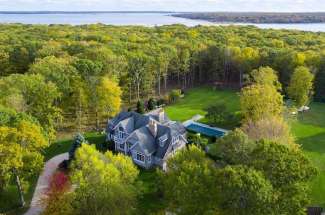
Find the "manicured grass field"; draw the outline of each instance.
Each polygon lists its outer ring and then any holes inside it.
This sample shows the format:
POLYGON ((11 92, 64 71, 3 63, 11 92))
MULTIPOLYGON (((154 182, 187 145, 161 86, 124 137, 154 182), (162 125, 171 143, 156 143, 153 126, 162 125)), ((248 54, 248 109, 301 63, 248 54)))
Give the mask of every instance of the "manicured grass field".
POLYGON ((195 88, 190 90, 185 93, 185 97, 175 104, 167 107, 165 109, 169 117, 174 120, 181 121, 185 121, 193 117, 194 115, 199 114, 204 116, 206 113, 205 109, 211 105, 222 103, 225 104, 229 111, 236 112, 239 110, 239 97, 235 91, 227 91, 229 90, 221 91, 216 91, 209 87, 203 87, 201 88, 195 88))
MULTIPOLYGON (((311 197, 313 205, 320 205, 325 207, 325 104, 319 103, 312 103, 310 111, 299 115, 298 119, 291 124, 293 134, 295 135, 297 143, 301 144, 303 149, 306 154, 319 169, 319 174, 311 184, 311 197)), ((190 90, 186 93, 185 97, 175 104, 167 107, 166 110, 169 117, 174 120, 183 121, 187 120, 197 114, 205 115, 204 109, 210 105, 215 103, 222 102, 226 105, 228 109, 234 112, 239 111, 239 97, 237 93, 233 91, 216 91, 208 87, 198 88, 190 90)))
POLYGON ((311 184, 312 195, 311 195, 313 205, 320 205, 325 207, 325 104, 319 103, 313 103, 311 106, 311 110, 299 116, 298 120, 292 124, 292 130, 296 137, 298 143, 301 144, 305 152, 319 169, 319 174, 311 184))

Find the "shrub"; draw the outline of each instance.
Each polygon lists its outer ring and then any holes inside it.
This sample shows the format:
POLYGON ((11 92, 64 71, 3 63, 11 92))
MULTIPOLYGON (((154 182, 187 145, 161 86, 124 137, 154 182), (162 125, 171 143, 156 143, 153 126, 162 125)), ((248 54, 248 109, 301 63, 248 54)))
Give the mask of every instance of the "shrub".
POLYGON ((49 188, 47 192, 47 198, 43 199, 42 203, 44 204, 45 208, 45 209, 42 214, 45 215, 56 215, 65 214, 63 215, 73 214, 72 202, 72 198, 73 198, 71 194, 68 194, 68 192, 71 188, 71 184, 67 175, 66 175, 62 172, 58 172, 53 175, 51 179, 49 188))
POLYGON ((200 134, 196 133, 198 134, 192 133, 188 133, 187 136, 187 138, 190 144, 193 144, 202 148, 202 149, 206 149, 205 148, 208 144, 209 140, 207 138, 203 137, 200 134))
POLYGON ((164 98, 159 98, 157 101, 157 106, 160 106, 165 104, 168 103, 168 99, 164 98))
POLYGON ((137 103, 137 105, 136 112, 142 114, 145 112, 144 107, 144 103, 143 102, 139 100, 137 103))
POLYGON ((148 107, 147 105, 148 109, 149 110, 154 110, 156 107, 156 102, 154 98, 150 98, 148 101, 148 107))
POLYGON ((86 141, 83 135, 79 133, 75 136, 74 141, 72 145, 70 150, 69 151, 69 160, 72 161, 70 160, 74 159, 75 153, 77 149, 81 146, 81 144, 86 142, 86 141))
POLYGON ((176 102, 180 99, 182 94, 181 90, 177 89, 175 89, 171 91, 169 95, 169 99, 171 103, 175 103, 176 102))

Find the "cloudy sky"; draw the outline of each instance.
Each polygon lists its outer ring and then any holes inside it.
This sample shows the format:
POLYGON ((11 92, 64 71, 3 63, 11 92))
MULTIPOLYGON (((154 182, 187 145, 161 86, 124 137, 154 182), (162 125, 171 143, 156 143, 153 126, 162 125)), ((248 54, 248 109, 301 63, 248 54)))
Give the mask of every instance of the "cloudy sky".
POLYGON ((276 11, 280 12, 293 11, 325 11, 325 0, 0 0, 0 11, 24 11, 47 10, 83 11, 90 10, 107 10, 111 11, 128 10, 155 10, 178 11, 276 11))

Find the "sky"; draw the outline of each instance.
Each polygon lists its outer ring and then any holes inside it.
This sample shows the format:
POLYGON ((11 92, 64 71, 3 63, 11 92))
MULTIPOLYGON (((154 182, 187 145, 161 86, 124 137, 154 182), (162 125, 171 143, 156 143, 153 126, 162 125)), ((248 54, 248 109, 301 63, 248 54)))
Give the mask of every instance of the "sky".
POLYGON ((325 0, 0 0, 0 11, 91 11, 130 11, 128 10, 137 11, 217 11, 256 11, 279 12, 306 12, 325 11, 325 0))

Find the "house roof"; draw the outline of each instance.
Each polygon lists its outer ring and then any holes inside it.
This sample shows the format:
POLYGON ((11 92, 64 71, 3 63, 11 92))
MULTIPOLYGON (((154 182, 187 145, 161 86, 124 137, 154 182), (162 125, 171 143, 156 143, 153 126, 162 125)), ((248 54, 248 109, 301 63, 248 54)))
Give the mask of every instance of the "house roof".
POLYGON ((129 137, 127 141, 134 144, 138 142, 137 147, 140 147, 141 151, 142 151, 147 155, 154 153, 156 151, 155 140, 148 128, 145 126, 143 127, 142 127, 133 132, 129 137))
POLYGON ((133 112, 122 112, 113 119, 108 123, 108 133, 110 133, 109 130, 114 130, 116 126, 120 124, 131 135, 127 138, 127 142, 134 144, 138 143, 135 147, 136 150, 140 150, 148 155, 152 154, 157 157, 163 159, 168 149, 172 142, 172 137, 182 135, 186 132, 185 128, 181 123, 177 122, 171 121, 163 111, 162 109, 158 109, 143 115, 133 112), (152 119, 156 122, 157 126, 157 132, 156 136, 153 136, 148 127, 150 119, 152 119), (159 138, 166 134, 167 138, 163 145, 159 143, 159 138), (129 129, 133 129, 133 131, 129 131, 129 129), (134 126, 130 126, 131 123, 134 126))
POLYGON ((153 110, 149 112, 146 114, 144 115, 149 116, 157 121, 162 124, 168 123, 170 120, 167 115, 162 108, 158 108, 158 109, 153 110))

